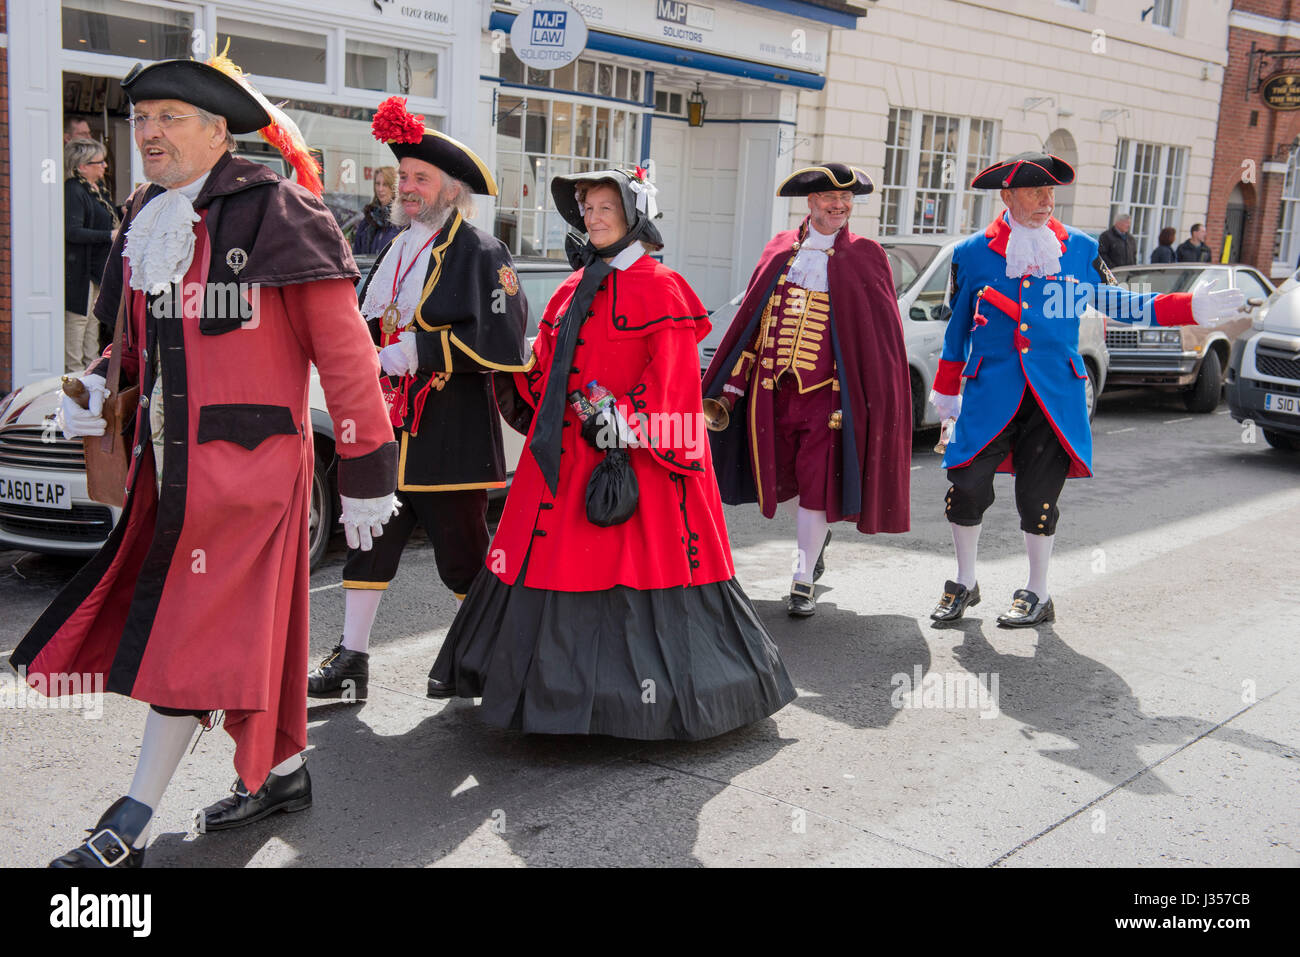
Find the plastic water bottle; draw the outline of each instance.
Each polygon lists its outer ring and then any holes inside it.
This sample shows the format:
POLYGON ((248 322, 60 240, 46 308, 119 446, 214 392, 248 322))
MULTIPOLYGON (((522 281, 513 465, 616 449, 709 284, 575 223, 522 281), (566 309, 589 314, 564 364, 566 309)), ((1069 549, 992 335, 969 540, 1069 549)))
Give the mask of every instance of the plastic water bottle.
POLYGON ((612 407, 615 403, 615 398, 612 393, 598 384, 595 379, 587 384, 587 398, 596 413, 612 407))

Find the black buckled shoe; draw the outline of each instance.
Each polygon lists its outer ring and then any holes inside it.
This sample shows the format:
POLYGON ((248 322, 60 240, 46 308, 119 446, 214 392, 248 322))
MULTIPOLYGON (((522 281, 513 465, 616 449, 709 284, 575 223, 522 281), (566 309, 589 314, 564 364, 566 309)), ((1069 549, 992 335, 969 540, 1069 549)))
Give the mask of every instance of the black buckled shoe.
POLYGON ((980 596, 978 583, 970 588, 948 579, 945 583, 943 596, 929 617, 933 620, 943 622, 961 619, 966 609, 979 604, 980 596))
POLYGON ((1026 589, 1020 589, 1014 592, 1011 608, 997 619, 997 624, 1002 627, 1011 628, 1031 627, 1038 624, 1055 620, 1054 606, 1050 597, 1044 602, 1039 600, 1036 594, 1026 589))
POLYGON ((201 831, 214 831, 235 828, 256 822, 276 812, 295 812, 309 809, 312 805, 311 781, 305 763, 289 775, 269 774, 266 781, 256 793, 249 793, 241 780, 237 778, 231 789, 232 795, 204 809, 201 831))
POLYGON ((331 652, 308 676, 308 689, 307 694, 309 698, 326 699, 366 700, 368 693, 368 653, 347 650, 340 642, 331 652))
POLYGON ((831 540, 832 534, 828 529, 823 545, 816 562, 813 572, 813 581, 816 582, 821 578, 825 570, 825 551, 831 540))
POLYGON ((786 599, 787 613, 792 617, 809 617, 815 614, 815 590, 813 584, 793 581, 790 593, 786 599))
POLYGON ((89 830, 90 837, 81 845, 50 863, 49 868, 137 868, 142 866, 146 849, 134 849, 132 845, 148 825, 154 812, 146 805, 129 797, 121 797, 101 817, 95 828, 89 830))
POLYGON ((455 697, 456 691, 454 684, 446 683, 432 677, 429 677, 427 687, 427 698, 440 699, 455 697))

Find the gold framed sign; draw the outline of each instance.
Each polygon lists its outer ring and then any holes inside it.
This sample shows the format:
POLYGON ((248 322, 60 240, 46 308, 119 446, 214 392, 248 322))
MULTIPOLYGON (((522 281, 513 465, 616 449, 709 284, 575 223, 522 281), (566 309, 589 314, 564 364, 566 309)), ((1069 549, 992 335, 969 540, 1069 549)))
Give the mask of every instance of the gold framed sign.
POLYGON ((1266 105, 1273 110, 1282 111, 1288 111, 1300 109, 1300 73, 1284 73, 1273 76, 1264 83, 1262 89, 1262 97, 1266 105))

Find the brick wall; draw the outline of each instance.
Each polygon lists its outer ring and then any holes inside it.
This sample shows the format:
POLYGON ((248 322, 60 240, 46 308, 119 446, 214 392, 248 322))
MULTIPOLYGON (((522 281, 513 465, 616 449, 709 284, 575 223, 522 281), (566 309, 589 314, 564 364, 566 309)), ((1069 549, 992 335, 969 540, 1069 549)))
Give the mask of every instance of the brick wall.
MULTIPOLYGON (((10 174, 8 112, 9 96, 7 66, 7 48, 0 50, 0 397, 12 388, 12 273, 10 249, 11 234, 10 209, 10 174)), ((7 19, 6 0, 0 0, 0 34, 7 34, 7 19)))
MULTIPOLYGON (((1228 40, 1229 58, 1225 73, 1207 216, 1208 240, 1216 261, 1221 257, 1229 198, 1239 184, 1247 201, 1248 211, 1239 260, 1253 265, 1267 275, 1273 272, 1273 249, 1281 211, 1280 198, 1284 183, 1284 174, 1264 171, 1265 162, 1287 162, 1287 147, 1300 133, 1300 111, 1281 112, 1270 109, 1249 81, 1251 43, 1258 49, 1300 52, 1300 41, 1231 25, 1228 40)), ((1235 0, 1234 11, 1285 22, 1300 11, 1300 4, 1289 0, 1235 0)), ((1264 65, 1262 79, 1282 70, 1300 73, 1300 58, 1284 66, 1279 62, 1264 65)))

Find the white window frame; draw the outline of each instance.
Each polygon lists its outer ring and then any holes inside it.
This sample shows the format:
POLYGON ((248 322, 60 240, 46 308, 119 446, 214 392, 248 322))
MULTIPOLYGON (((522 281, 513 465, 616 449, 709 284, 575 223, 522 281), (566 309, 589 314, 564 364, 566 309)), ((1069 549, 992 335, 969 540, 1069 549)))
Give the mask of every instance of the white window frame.
MULTIPOLYGON (((907 144, 896 147, 902 150, 904 159, 904 183, 884 183, 881 191, 900 192, 899 221, 896 226, 885 225, 883 204, 881 214, 881 235, 916 235, 915 208, 918 193, 949 193, 953 196, 952 212, 953 220, 939 230, 926 230, 924 235, 954 235, 968 231, 963 215, 967 201, 992 206, 986 191, 971 189, 966 179, 969 157, 971 121, 989 122, 993 124, 992 142, 988 159, 990 164, 996 160, 1001 129, 997 120, 985 117, 957 116, 902 107, 891 107, 890 111, 909 112, 912 116, 907 144), (958 120, 958 148, 954 158, 954 179, 951 188, 922 188, 918 185, 923 119, 926 115, 958 120)), ((990 220, 994 212, 987 209, 978 219, 990 220)), ((887 158, 885 176, 891 175, 887 158)), ((886 144, 887 156, 894 144, 886 144)))
POLYGON ((1282 192, 1280 198, 1279 224, 1275 236, 1273 257, 1274 263, 1273 274, 1288 273, 1296 268, 1295 264, 1300 257, 1300 150, 1292 150, 1289 156, 1282 192))
POLYGON ((1108 228, 1112 225, 1119 214, 1146 210, 1152 213, 1141 230, 1135 220, 1131 232, 1137 244, 1137 264, 1146 263, 1157 244, 1160 230, 1165 226, 1180 228, 1187 186, 1190 151, 1189 147, 1120 138, 1117 143, 1108 228), (1151 202, 1140 202, 1131 198, 1134 178, 1138 173, 1134 166, 1139 148, 1155 149, 1155 159, 1152 172, 1153 182, 1151 202), (1170 189, 1169 159, 1176 154, 1178 159, 1172 203, 1165 201, 1170 189))

